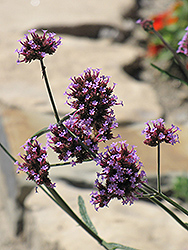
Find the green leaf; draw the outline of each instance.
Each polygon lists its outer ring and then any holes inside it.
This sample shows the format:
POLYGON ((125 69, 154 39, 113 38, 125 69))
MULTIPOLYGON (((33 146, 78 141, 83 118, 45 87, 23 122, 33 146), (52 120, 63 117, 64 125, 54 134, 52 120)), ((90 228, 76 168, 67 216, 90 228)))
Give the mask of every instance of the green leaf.
POLYGON ((131 248, 123 245, 121 244, 115 243, 111 242, 113 243, 108 243, 104 241, 102 243, 103 247, 104 246, 109 250, 121 249, 126 250, 137 250, 135 248, 131 248))
POLYGON ((187 85, 188 87, 188 82, 185 81, 177 77, 172 75, 168 72, 158 67, 152 63, 151 62, 151 66, 160 71, 160 72, 165 74, 172 78, 173 78, 180 81, 181 82, 187 85))
POLYGON ((48 128, 49 127, 46 127, 42 129, 37 132, 33 135, 32 135, 31 139, 36 136, 37 136, 37 138, 50 131, 48 128))
POLYGON ((89 217, 87 213, 84 201, 82 197, 80 196, 78 196, 78 200, 79 210, 81 216, 83 220, 86 224, 94 233, 98 235, 97 231, 89 217))
MULTIPOLYGON (((98 235, 98 234, 95 227, 94 226, 89 217, 87 213, 84 201, 82 197, 80 196, 78 196, 78 199, 79 211, 83 220, 88 227, 96 234, 98 235)), ((107 242, 103 240, 101 245, 105 246, 106 249, 111 250, 119 249, 128 250, 136 250, 135 248, 131 248, 123 245, 121 244, 111 242, 113 243, 107 243, 107 242)))
MULTIPOLYGON (((36 136, 39 137, 46 133, 50 131, 51 130, 47 127, 44 128, 35 133, 31 138, 31 139, 36 136)), ((70 116, 74 114, 76 111, 73 112, 69 114, 64 116, 60 121, 62 122, 70 118, 70 116)))

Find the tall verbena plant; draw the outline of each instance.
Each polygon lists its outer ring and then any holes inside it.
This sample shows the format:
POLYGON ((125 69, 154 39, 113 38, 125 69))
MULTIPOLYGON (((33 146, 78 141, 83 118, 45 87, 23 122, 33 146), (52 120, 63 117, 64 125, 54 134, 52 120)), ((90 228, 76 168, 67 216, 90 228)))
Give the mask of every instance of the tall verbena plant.
MULTIPOLYGON (((134 249, 117 243, 107 243, 99 236, 88 215, 82 197, 79 196, 78 202, 80 210, 81 218, 75 213, 56 190, 56 184, 50 178, 50 171, 51 167, 68 165, 75 167, 77 163, 82 163, 86 161, 94 161, 97 165, 101 167, 101 172, 97 173, 97 177, 94 184, 96 189, 91 194, 91 204, 98 210, 104 207, 108 207, 111 200, 116 198, 121 201, 122 205, 130 205, 140 198, 144 197, 147 198, 162 208, 186 230, 188 230, 188 224, 180 219, 172 210, 162 203, 161 199, 166 201, 186 215, 188 215, 188 211, 180 205, 165 195, 161 189, 161 168, 160 159, 161 143, 165 143, 173 145, 179 142, 178 127, 172 124, 168 129, 162 117, 156 120, 146 122, 146 126, 142 133, 145 137, 144 144, 157 149, 157 188, 153 188, 147 184, 146 174, 141 161, 134 146, 129 146, 126 141, 112 142, 111 146, 106 146, 104 152, 99 152, 99 143, 115 139, 113 130, 118 127, 112 107, 123 104, 113 92, 116 84, 110 85, 110 77, 102 74, 100 69, 87 68, 78 76, 71 77, 71 82, 65 94, 67 98, 66 104, 71 107, 72 112, 60 118, 55 102, 48 78, 44 61, 45 56, 54 54, 61 44, 61 36, 57 40, 54 33, 48 33, 44 29, 42 35, 37 34, 36 29, 32 29, 25 36, 23 40, 19 40, 22 47, 16 50, 19 57, 17 63, 29 63, 35 60, 39 60, 43 77, 45 83, 56 122, 37 132, 30 138, 26 142, 23 146, 25 154, 19 154, 20 160, 16 160, 1 143, 0 146, 14 162, 17 167, 17 174, 21 171, 26 173, 27 179, 35 182, 36 186, 41 188, 50 198, 102 246, 106 249, 134 249), (47 161, 48 148, 50 148, 58 155, 59 163, 51 163, 47 161), (38 138, 46 133, 47 142, 44 147, 38 142, 38 138)), ((150 20, 138 21, 145 30, 156 35, 170 51, 186 76, 188 73, 180 57, 170 46, 154 28, 151 19, 150 20)), ((187 32, 179 44, 178 53, 183 53, 188 57, 188 34, 187 32)), ((164 73, 169 73, 153 65, 159 70, 164 73)), ((188 84, 188 77, 185 83, 188 84)))

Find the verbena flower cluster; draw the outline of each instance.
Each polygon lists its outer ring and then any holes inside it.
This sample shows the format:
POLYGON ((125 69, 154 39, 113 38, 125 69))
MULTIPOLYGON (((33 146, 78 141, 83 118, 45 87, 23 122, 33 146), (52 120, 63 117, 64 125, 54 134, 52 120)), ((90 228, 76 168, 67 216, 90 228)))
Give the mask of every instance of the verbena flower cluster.
POLYGON ((68 97, 69 101, 65 102, 73 108, 77 110, 76 114, 79 119, 88 127, 88 129, 93 131, 93 134, 104 141, 111 139, 113 136, 112 129, 118 126, 114 113, 114 111, 110 108, 116 105, 123 104, 117 102, 118 97, 112 93, 116 84, 113 85, 113 87, 108 87, 109 82, 111 78, 108 76, 100 75, 100 69, 95 69, 87 68, 81 76, 71 78, 72 81, 68 88, 70 92, 64 92, 68 97))
POLYGON ((21 171, 26 172, 28 176, 27 179, 35 181, 37 185, 41 185, 44 184, 49 187, 54 188, 56 183, 52 183, 48 176, 49 174, 50 165, 49 164, 46 160, 47 154, 46 147, 41 148, 41 146, 37 140, 35 136, 32 140, 30 139, 23 145, 24 151, 25 149, 26 154, 23 155, 19 154, 19 156, 23 159, 23 163, 18 163, 18 161, 14 164, 18 165, 17 172, 21 171))
POLYGON ((29 34, 25 34, 25 39, 23 42, 20 38, 19 42, 22 44, 21 50, 17 49, 14 51, 17 52, 20 58, 20 55, 23 56, 23 60, 18 59, 16 63, 26 62, 24 63, 30 62, 37 59, 40 60, 44 58, 46 54, 54 54, 57 49, 60 44, 61 46, 61 38, 60 36, 58 40, 55 39, 55 33, 47 33, 47 30, 42 30, 44 34, 40 36, 36 33, 36 29, 32 29, 27 31, 31 34, 31 39, 29 39, 29 34))
POLYGON ((177 50, 177 53, 182 53, 186 55, 187 57, 188 55, 188 25, 187 28, 185 30, 187 31, 180 42, 178 44, 179 46, 177 50))
POLYGON ((66 103, 75 109, 75 114, 65 121, 64 122, 65 128, 60 124, 54 124, 49 127, 51 134, 48 134, 48 145, 57 153, 60 160, 67 161, 71 158, 76 158, 72 161, 72 165, 83 162, 84 160, 93 158, 87 150, 79 143, 78 138, 94 153, 98 154, 98 144, 99 142, 108 140, 115 137, 113 136, 112 129, 118 126, 114 113, 111 107, 122 104, 117 102, 117 96, 113 94, 115 83, 112 87, 108 87, 110 77, 102 75, 100 75, 100 69, 95 69, 87 68, 84 73, 77 77, 71 78, 72 81, 68 88, 69 92, 64 93, 68 96, 68 100, 66 103), (76 139, 70 134, 68 129, 78 137, 76 139), (66 126, 68 130, 65 129, 66 126))
POLYGON ((152 125, 149 124, 149 120, 146 124, 147 125, 145 129, 141 133, 146 135, 145 136, 144 144, 155 147, 156 146, 160 143, 165 142, 170 144, 173 145, 179 142, 179 137, 177 131, 181 131, 178 127, 172 124, 170 128, 167 129, 165 126, 165 123, 163 119, 161 118, 159 118, 159 119, 151 121, 151 123, 152 125))
POLYGON ((71 162, 73 166, 77 163, 81 163, 85 160, 88 159, 92 159, 92 157, 80 144, 78 140, 78 138, 94 153, 98 153, 98 142, 97 138, 93 137, 90 131, 88 131, 87 127, 81 121, 76 118, 72 117, 64 122, 64 124, 66 128, 59 124, 56 124, 50 125, 49 130, 50 128, 51 133, 47 134, 48 140, 48 145, 59 155, 58 157, 60 160, 67 161, 71 158, 77 158, 71 162), (68 130, 69 130, 75 134, 76 138, 72 136, 68 130))
POLYGON ((141 170, 142 164, 140 161, 134 146, 129 151, 127 142, 125 141, 120 142, 120 147, 117 146, 117 143, 113 143, 110 149, 108 146, 106 152, 100 155, 97 163, 102 167, 102 172, 97 174, 97 178, 95 182, 95 185, 98 190, 91 193, 91 202, 95 207, 96 211, 101 207, 107 206, 110 201, 114 198, 117 198, 118 200, 122 200, 122 204, 131 204, 138 199, 136 195, 143 195, 138 189, 142 187, 142 183, 147 182, 144 178, 146 175, 144 170, 141 170))

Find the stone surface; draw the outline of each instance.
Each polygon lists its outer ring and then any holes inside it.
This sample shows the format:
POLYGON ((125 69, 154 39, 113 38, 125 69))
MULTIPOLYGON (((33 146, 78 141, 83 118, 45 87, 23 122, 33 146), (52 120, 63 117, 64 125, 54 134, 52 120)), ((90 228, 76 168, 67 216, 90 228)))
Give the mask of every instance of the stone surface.
MULTIPOLYGON (((19 222, 22 215, 22 209, 18 205, 17 201, 18 191, 19 190, 13 166, 13 162, 7 156, 4 151, 0 150, 0 207, 0 219, 1 223, 0 230, 0 248, 4 250, 20 250, 20 249, 24 250, 24 243, 17 236, 19 232, 20 226, 19 222)), ((1 115, 0 117, 0 141, 6 149, 10 150, 4 130, 1 115)))
MULTIPOLYGON (((163 249, 168 250, 187 249, 187 232, 183 229, 173 220, 166 214, 153 204, 140 201, 131 206, 123 206, 116 200, 110 202, 109 208, 100 209, 97 213, 89 203, 89 197, 90 189, 79 189, 68 185, 63 182, 59 182, 57 190, 78 215, 79 215, 77 201, 78 194, 83 196, 89 215, 101 237, 106 241, 120 243, 130 247, 147 250, 154 250, 163 249)), ((55 204, 40 190, 38 194, 34 193, 29 196, 26 201, 26 205, 29 210, 26 219, 26 231, 28 236, 27 240, 29 249, 34 250, 42 249, 74 250, 89 249, 94 250, 103 249, 99 244, 88 235, 74 222, 55 204)), ((187 219, 183 216, 178 214, 183 219, 187 219)))
MULTIPOLYGON (((1 208, 5 211, 7 219, 8 217, 9 219, 9 223, 11 230, 9 231, 9 235, 13 236, 16 232, 17 224, 17 215, 18 217, 16 200, 18 188, 14 171, 13 163, 9 157, 8 158, 5 152, 1 150, 0 153, 0 177, 1 187, 0 198, 1 208)), ((4 147, 10 150, 4 130, 1 115, 0 117, 0 141, 4 147)))
MULTIPOLYGON (((16 21, 10 27, 10 20, 6 25, 7 15, 5 10, 9 9, 6 2, 1 2, 1 17, 4 23, 3 30, 3 46, 5 51, 0 59, 1 70, 0 83, 1 90, 0 95, 0 100, 5 104, 44 113, 52 113, 51 108, 41 75, 39 62, 34 62, 28 65, 24 64, 16 65, 16 56, 13 52, 16 48, 20 46, 16 41, 21 38, 27 29, 44 25, 47 29, 51 25, 55 26, 87 23, 100 24, 107 23, 108 25, 123 26, 122 12, 132 8, 134 1, 125 1, 119 0, 108 4, 105 0, 96 5, 96 1, 80 1, 78 6, 76 1, 73 9, 73 2, 63 1, 58 4, 54 3, 54 13, 49 14, 51 10, 50 0, 45 2, 45 11, 43 11, 43 2, 38 7, 34 7, 27 2, 21 3, 17 13, 15 10, 11 15, 11 19, 16 21), (24 7, 24 13, 27 13, 27 22, 23 22, 23 17, 20 13, 24 7), (62 15, 58 16, 55 12, 57 8, 62 11, 62 15), (88 11, 92 8, 92 12, 88 11)), ((122 108, 116 108, 117 118, 120 122, 125 122, 129 123, 142 121, 143 122, 162 115, 162 111, 157 99, 157 95, 150 85, 144 82, 141 83, 135 80, 123 71, 123 66, 130 63, 143 55, 142 49, 137 48, 128 43, 121 43, 113 42, 112 38, 100 39, 79 38, 61 34, 63 37, 63 44, 54 56, 47 57, 45 61, 49 77, 59 111, 62 115, 70 111, 69 107, 64 105, 66 99, 63 94, 70 82, 69 78, 75 75, 82 73, 87 67, 102 68, 102 74, 113 76, 111 81, 118 84, 115 90, 120 100, 124 101, 125 106, 122 108), (147 92, 147 100, 145 97, 147 92)), ((14 9, 14 3, 11 8, 14 9)))
MULTIPOLYGON (((54 122, 51 109, 41 75, 39 62, 34 62, 28 65, 24 64, 16 65, 17 55, 12 52, 19 47, 18 40, 31 28, 50 28, 54 27, 63 38, 63 44, 54 56, 50 56, 45 59, 49 77, 59 111, 61 116, 70 111, 64 104, 65 100, 64 92, 69 83, 69 77, 82 73, 86 67, 102 68, 102 74, 112 75, 111 82, 117 82, 115 91, 120 100, 124 100, 124 107, 116 107, 116 114, 121 126, 116 130, 116 134, 120 133, 123 140, 127 140, 130 145, 137 145, 138 154, 143 162, 147 173, 153 176, 156 171, 156 150, 142 145, 143 138, 140 134, 144 126, 143 123, 150 119, 155 119, 166 114, 161 105, 158 91, 148 82, 135 79, 138 74, 135 63, 143 57, 144 51, 130 38, 136 32, 135 23, 137 5, 139 1, 127 0, 96 0, 89 1, 83 0, 63 1, 37 0, 25 1, 21 0, 13 1, 1 0, 0 5, 1 35, 0 80, 0 114, 7 139, 9 143, 11 153, 16 157, 21 150, 20 146, 38 130, 54 122), (59 28, 65 27, 69 30, 63 34, 59 28), (129 74, 124 70, 134 68, 129 74), (92 32, 97 32, 91 40, 92 32), (84 36, 80 36, 84 30, 84 36)), ((75 211, 78 211, 77 200, 78 193, 83 196, 89 213, 99 233, 105 240, 117 242, 140 249, 186 250, 187 234, 178 224, 156 206, 143 202, 137 202, 133 207, 126 207, 115 201, 111 202, 110 209, 103 209, 97 213, 89 203, 89 196, 98 169, 92 162, 75 167, 53 168, 50 174, 53 181, 57 182, 58 190, 75 211)), ((17 217, 21 222, 23 227, 18 238, 14 235, 15 229, 14 211, 7 213, 6 196, 9 189, 15 183, 8 184, 1 173, 0 178, 0 219, 1 223, 0 232, 0 249, 7 250, 40 250, 103 249, 96 242, 81 229, 63 212, 40 191, 37 195, 34 191, 29 195, 33 187, 33 183, 25 181, 26 176, 22 174, 16 176, 18 184, 17 192, 17 200, 22 206, 21 217, 19 213, 17 217)), ((181 144, 175 146, 163 145, 162 150, 162 174, 187 172, 187 153, 188 127, 184 125, 180 134, 181 144)), ((51 152, 48 157, 51 162, 57 162, 57 157, 51 152)), ((146 39, 145 33, 140 32, 139 39, 146 39)), ((45 137, 41 137, 41 142, 45 144, 45 137)), ((176 117, 178 116, 178 111, 174 110, 176 117)), ((182 100, 186 100, 186 96, 182 96, 182 100)), ((173 121, 173 116, 169 118, 173 121)))
MULTIPOLYGON (((129 63, 142 53, 142 51, 126 44, 112 44, 107 40, 96 41, 78 38, 74 38, 65 37, 63 43, 56 55, 53 57, 48 57, 46 60, 47 69, 50 80, 53 84, 51 85, 55 97, 59 112, 63 115, 67 112, 70 112, 70 108, 66 105, 64 105, 66 98, 63 94, 70 83, 69 77, 81 74, 86 67, 102 68, 102 74, 111 75, 111 83, 115 82, 118 84, 115 89, 115 92, 124 103, 124 107, 123 108, 119 106, 115 108, 118 121, 130 123, 143 121, 144 122, 155 117, 159 117, 162 115, 162 111, 158 103, 156 94, 155 93, 150 85, 146 83, 141 83, 131 78, 121 69, 122 65, 129 63), (80 62, 75 64, 75 60, 80 62), (145 97, 147 92, 147 100, 145 97)), ((0 97, 3 103, 41 112, 51 113, 51 106, 49 103, 48 98, 43 81, 41 78, 38 62, 35 62, 29 65, 16 65, 17 69, 16 77, 14 74, 11 76, 12 80, 1 86, 1 92, 0 97), (11 85, 16 86, 14 91, 10 91, 11 85), (27 77, 31 74, 31 77, 27 77)), ((4 74, 9 74, 6 70, 4 74)))
MULTIPOLYGON (((185 244, 185 232, 168 216, 158 208, 153 205, 147 203, 139 202, 130 208, 121 206, 117 201, 113 201, 110 205, 110 209, 105 209, 98 213, 94 211, 93 207, 89 204, 89 193, 91 192, 97 169, 93 163, 87 163, 73 168, 69 166, 51 169, 50 175, 53 181, 57 182, 57 189, 71 206, 77 211, 76 199, 79 194, 83 195, 92 218, 100 233, 105 240, 118 242, 130 246, 141 249, 158 249, 164 245, 166 249, 175 250, 185 244), (169 238, 172 234, 172 244, 168 245, 169 238), (109 222, 109 231, 105 228, 109 222), (125 237, 125 232, 129 234, 125 237), (70 194, 73 190, 73 196, 70 194), (128 230, 124 230, 127 226, 128 230)), ((26 202, 23 203, 26 207, 23 219, 24 230, 22 236, 24 240, 22 243, 15 238, 6 238, 7 241, 3 242, 2 247, 6 245, 11 246, 12 242, 17 242, 18 246, 23 244, 23 248, 36 250, 42 248, 46 250, 57 249, 75 249, 74 241, 77 249, 83 249, 83 245, 90 245, 90 249, 102 249, 95 241, 88 236, 66 215, 55 206, 41 191, 37 194, 33 190, 32 194, 26 197, 26 202), (50 239, 47 235, 53 235, 50 239), (60 219, 62 215, 62 222, 60 219), (72 242, 73 236, 75 237, 72 242)), ((25 111, 14 108, 14 109, 1 105, 1 109, 3 117, 3 122, 13 155, 16 155, 20 150, 19 146, 23 144, 34 132, 48 125, 53 120, 53 116, 40 115, 37 113, 26 113, 25 111), (13 127, 10 125, 14 123, 13 127)), ((167 174, 170 172, 187 171, 187 158, 186 151, 188 128, 184 127, 182 132, 181 143, 173 147, 168 145, 162 145, 162 172, 167 174)), ((144 164, 146 172, 150 175, 155 173, 155 164, 156 150, 145 146, 142 142, 143 138, 139 133, 143 129, 143 125, 120 127, 116 133, 122 134, 122 139, 126 139, 129 144, 137 145, 138 153, 144 164)), ((18 174, 17 180, 22 190, 20 196, 20 200, 31 183, 25 180, 26 176, 23 174, 18 174)), ((49 157, 50 161, 56 162, 57 158, 51 153, 49 157)), ((45 136, 40 142, 45 143, 45 136)), ((3 214, 1 210, 0 216, 3 214)))
MULTIPOLYGON (((3 118, 3 123, 10 145, 11 151, 15 157, 22 149, 19 147, 24 144, 26 140, 30 137, 36 132, 54 122, 54 117, 50 115, 41 114, 33 112, 28 112, 28 113, 24 110, 14 109, 1 105, 1 107, 3 118), (14 123, 13 127, 10 125, 14 123)), ((119 133, 123 140, 127 140, 128 145, 136 145, 138 153, 144 165, 145 169, 148 174, 152 174, 155 173, 156 165, 156 148, 152 148, 147 146, 143 144, 144 137, 141 133, 145 126, 142 122, 140 124, 128 126, 121 126, 117 129, 114 130, 114 134, 116 137, 119 133)), ((186 125, 179 125, 182 131, 179 132, 180 138, 181 143, 174 146, 163 144, 161 146, 162 153, 161 157, 162 165, 162 172, 165 174, 172 171, 187 171, 187 162, 188 158, 187 154, 188 128, 186 125)), ((83 172, 84 166, 79 166, 78 170, 75 170, 75 176, 72 172, 72 168, 68 169, 67 170, 67 166, 62 174, 65 177, 69 177, 73 174, 76 179, 78 175, 77 171, 83 172)), ((55 163, 59 161, 56 156, 53 152, 49 150, 49 158, 50 162, 55 163)), ((58 176, 62 170, 59 168, 55 169, 51 169, 53 174, 58 176)), ((112 143, 114 140, 107 143, 100 145, 100 150, 103 151, 105 146, 112 143)), ((94 163, 84 163, 87 165, 89 164, 93 172, 96 170, 94 163)), ((45 145, 46 141, 45 135, 40 138, 41 142, 45 145)), ((90 175, 90 170, 88 170, 88 177, 86 174, 86 180, 90 175)), ((119 138, 114 141, 119 141, 119 138)))

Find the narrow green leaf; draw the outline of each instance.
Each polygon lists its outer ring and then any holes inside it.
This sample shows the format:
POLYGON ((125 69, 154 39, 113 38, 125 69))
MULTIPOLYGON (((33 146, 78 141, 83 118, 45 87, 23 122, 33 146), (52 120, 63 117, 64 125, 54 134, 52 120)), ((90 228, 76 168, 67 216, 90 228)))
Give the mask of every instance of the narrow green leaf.
POLYGON ((151 64, 152 68, 153 67, 162 73, 163 73, 169 76, 170 77, 175 79, 187 85, 188 87, 188 82, 185 81, 177 77, 172 75, 168 72, 160 68, 152 63, 151 64))
POLYGON ((31 138, 31 139, 36 136, 37 136, 37 138, 50 131, 48 128, 49 127, 46 127, 42 129, 35 133, 31 138))
MULTIPOLYGON (((36 136, 37 136, 37 138, 48 132, 50 132, 50 129, 47 127, 44 128, 35 133, 31 138, 32 138, 36 136)), ((76 111, 73 112, 69 114, 64 116, 60 121, 61 122, 63 122, 70 118, 70 116, 74 114, 76 111)))
POLYGON ((137 250, 135 248, 131 248, 123 245, 121 244, 115 243, 111 242, 113 243, 108 243, 104 241, 103 240, 102 245, 103 245, 109 250, 121 249, 126 250, 137 250))
POLYGON ((83 220, 86 224, 94 233, 98 235, 98 234, 95 227, 94 226, 87 213, 84 201, 82 197, 80 196, 78 196, 78 199, 79 211, 83 220))

